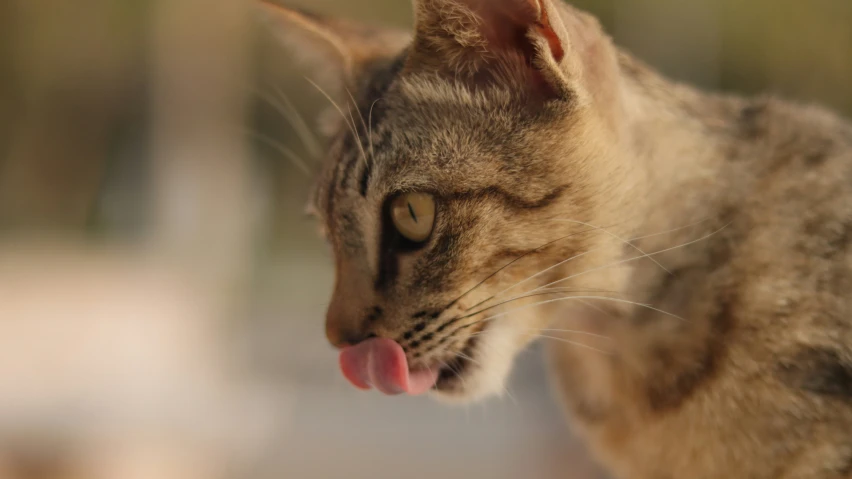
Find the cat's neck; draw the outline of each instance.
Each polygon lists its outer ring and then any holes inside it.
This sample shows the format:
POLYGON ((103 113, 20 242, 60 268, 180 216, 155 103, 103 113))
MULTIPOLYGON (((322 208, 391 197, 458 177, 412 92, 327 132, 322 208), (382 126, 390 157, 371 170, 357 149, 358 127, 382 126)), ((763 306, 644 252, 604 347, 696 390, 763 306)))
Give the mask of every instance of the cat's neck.
POLYGON ((731 142, 737 140, 730 133, 735 130, 738 116, 744 105, 742 100, 703 93, 693 88, 670 81, 623 52, 619 58, 622 81, 624 123, 623 146, 631 178, 628 183, 632 196, 627 207, 635 220, 634 227, 639 234, 653 234, 701 220, 709 212, 713 214, 713 204, 720 210, 723 178, 731 173, 728 157, 731 142))
MULTIPOLYGON (((600 224, 619 236, 620 243, 587 256, 591 274, 584 273, 576 285, 620 292, 632 300, 650 301, 654 285, 667 284, 667 279, 700 262, 711 250, 705 250, 711 237, 715 241, 748 190, 739 178, 749 162, 739 161, 731 156, 751 150, 739 147, 749 141, 737 135, 738 122, 748 102, 737 98, 703 93, 690 87, 672 82, 624 53, 619 56, 621 98, 617 156, 605 171, 613 186, 601 199, 600 224)), ((610 334, 605 317, 584 310, 576 316, 584 323, 578 326, 606 335, 610 334)), ((629 316, 637 309, 625 302, 607 304, 607 316, 629 316)))

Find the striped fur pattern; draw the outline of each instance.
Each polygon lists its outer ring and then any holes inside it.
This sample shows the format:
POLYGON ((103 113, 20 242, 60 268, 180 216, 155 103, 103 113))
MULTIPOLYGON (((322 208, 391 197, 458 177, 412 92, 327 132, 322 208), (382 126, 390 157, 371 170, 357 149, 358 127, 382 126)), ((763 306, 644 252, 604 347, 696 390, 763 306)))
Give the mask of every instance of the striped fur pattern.
POLYGON ((336 283, 326 322, 329 341, 340 346, 378 335, 399 341, 413 365, 442 369, 434 395, 449 401, 469 401, 501 393, 514 356, 536 337, 547 336, 554 389, 599 458, 619 478, 852 478, 852 126, 825 110, 767 98, 748 99, 705 93, 666 79, 615 47, 593 18, 555 0, 415 0, 417 20, 414 35, 389 34, 380 28, 339 29, 328 19, 266 4, 266 15, 303 51, 314 51, 326 71, 340 71, 324 87, 341 109, 331 108, 329 153, 313 199, 335 256, 336 283), (398 193, 431 192, 438 201, 435 231, 424 246, 412 249, 398 243, 387 214, 388 200, 398 193), (322 56, 329 37, 357 53, 322 56))

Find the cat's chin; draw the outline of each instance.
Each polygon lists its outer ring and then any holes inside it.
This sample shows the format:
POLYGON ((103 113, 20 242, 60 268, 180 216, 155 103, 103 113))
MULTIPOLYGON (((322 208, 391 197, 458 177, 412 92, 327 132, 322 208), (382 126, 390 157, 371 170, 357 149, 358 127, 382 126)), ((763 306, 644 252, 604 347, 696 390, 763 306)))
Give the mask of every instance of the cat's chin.
POLYGON ((495 384, 489 385, 482 385, 478 387, 474 387, 463 385, 454 385, 448 388, 436 387, 429 394, 439 402, 450 405, 463 405, 482 401, 494 396, 499 396, 505 392, 504 385, 504 381, 491 381, 495 384))
POLYGON ((430 395, 439 401, 448 404, 467 404, 479 401, 495 396, 501 396, 507 392, 506 384, 510 375, 515 356, 522 347, 518 342, 518 333, 510 328, 495 324, 481 334, 469 358, 461 358, 443 370, 430 395))

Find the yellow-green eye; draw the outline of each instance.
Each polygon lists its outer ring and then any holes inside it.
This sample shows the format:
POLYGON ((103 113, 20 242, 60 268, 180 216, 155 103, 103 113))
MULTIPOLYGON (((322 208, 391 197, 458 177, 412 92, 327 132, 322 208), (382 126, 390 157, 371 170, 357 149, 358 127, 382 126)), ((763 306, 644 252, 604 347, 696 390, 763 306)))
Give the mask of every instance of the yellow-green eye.
POLYGON ((428 239, 434 227, 435 211, 435 201, 433 195, 422 193, 406 193, 398 196, 392 200, 390 213, 394 225, 401 235, 412 242, 422 242, 428 239))

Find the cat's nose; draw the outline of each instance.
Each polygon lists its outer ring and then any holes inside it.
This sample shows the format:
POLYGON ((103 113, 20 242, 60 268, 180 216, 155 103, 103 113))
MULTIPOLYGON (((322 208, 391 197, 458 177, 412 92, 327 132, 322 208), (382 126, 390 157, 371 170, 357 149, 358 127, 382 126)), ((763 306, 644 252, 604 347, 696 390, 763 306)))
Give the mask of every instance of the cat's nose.
POLYGON ((325 328, 328 341, 335 347, 340 348, 357 344, 374 336, 374 328, 383 315, 383 310, 374 303, 375 297, 368 281, 364 281, 364 272, 359 269, 356 262, 342 260, 337 263, 337 276, 333 294, 327 311, 325 328))
POLYGON ((374 333, 368 331, 364 328, 342 323, 338 321, 333 321, 327 318, 326 323, 326 336, 330 344, 336 348, 341 349, 349 346, 353 346, 361 342, 376 336, 374 333))
POLYGON ((341 335, 329 334, 327 330, 327 336, 331 344, 337 349, 341 349, 359 344, 364 341, 377 337, 372 332, 365 335, 354 332, 350 335, 346 333, 341 335))
POLYGON ((354 345, 375 336, 373 328, 382 315, 382 309, 376 306, 369 306, 360 301, 363 297, 353 297, 336 291, 327 311, 325 327, 327 340, 334 346, 340 348, 354 345))

